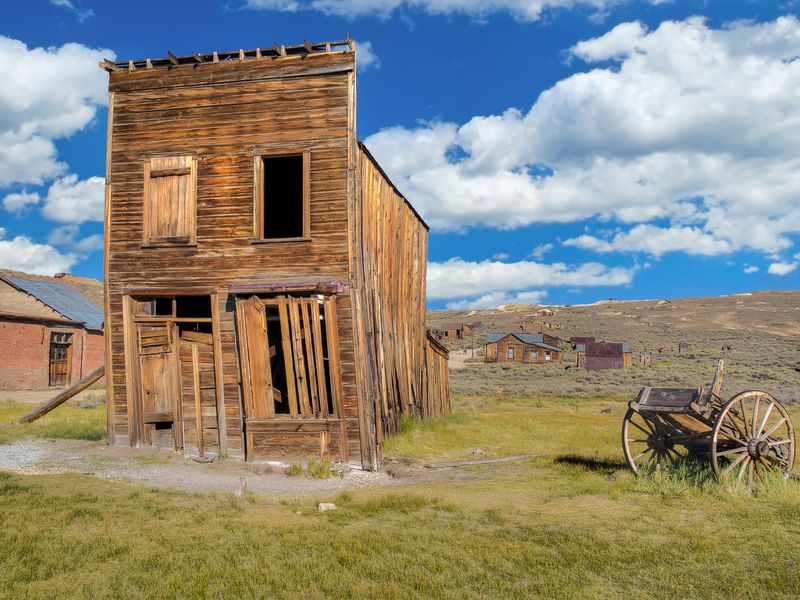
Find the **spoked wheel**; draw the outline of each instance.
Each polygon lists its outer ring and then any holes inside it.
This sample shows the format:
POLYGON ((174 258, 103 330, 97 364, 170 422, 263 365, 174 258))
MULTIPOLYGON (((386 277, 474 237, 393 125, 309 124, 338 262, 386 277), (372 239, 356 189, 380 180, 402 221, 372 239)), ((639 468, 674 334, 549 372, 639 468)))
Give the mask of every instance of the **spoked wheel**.
POLYGON ((623 449, 627 463, 634 473, 638 474, 645 470, 658 470, 664 467, 671 467, 684 460, 688 454, 687 449, 668 434, 665 428, 657 417, 649 418, 634 410, 629 408, 624 418, 622 432, 623 449))
POLYGON ((784 406, 769 394, 759 391, 747 391, 734 396, 724 406, 717 418, 712 436, 711 449, 712 468, 718 479, 730 478, 738 484, 744 482, 750 492, 755 483, 760 483, 771 477, 781 477, 787 480, 792 470, 795 453, 795 437, 792 422, 784 406))

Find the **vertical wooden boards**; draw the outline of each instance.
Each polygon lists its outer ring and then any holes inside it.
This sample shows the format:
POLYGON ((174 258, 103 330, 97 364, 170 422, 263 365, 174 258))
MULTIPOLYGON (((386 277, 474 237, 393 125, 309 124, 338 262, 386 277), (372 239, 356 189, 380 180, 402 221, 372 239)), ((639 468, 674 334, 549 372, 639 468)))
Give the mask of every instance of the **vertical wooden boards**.
POLYGON ((242 373, 243 379, 242 383, 245 402, 245 412, 248 418, 267 418, 273 416, 275 412, 269 353, 269 342, 267 332, 265 306, 259 298, 254 296, 246 300, 237 300, 237 321, 239 328, 239 347, 240 355, 244 356, 242 373))
POLYGON ((228 454, 225 406, 224 382, 221 335, 220 315, 219 304, 219 294, 213 294, 210 296, 212 316, 212 331, 215 381, 215 392, 216 396, 219 439, 220 453, 228 454))
POLYGON ((321 316, 319 307, 320 301, 316 298, 312 298, 310 302, 311 320, 313 335, 314 357, 315 355, 319 401, 322 417, 326 419, 329 415, 327 388, 325 374, 325 359, 323 351, 322 342, 321 316))
POLYGON ((148 244, 171 243, 191 243, 195 242, 196 183, 197 157, 190 156, 165 156, 151 158, 145 162, 144 168, 143 243, 148 244))
POLYGON ((294 363, 294 371, 297 388, 298 398, 302 416, 309 416, 311 412, 305 356, 303 348, 303 333, 300 326, 299 307, 299 300, 294 298, 288 298, 289 317, 291 328, 292 356, 294 363))
POLYGON ((313 331, 310 324, 309 315, 310 310, 309 303, 309 299, 303 298, 297 301, 300 311, 300 319, 302 326, 302 334, 304 345, 304 353, 307 369, 309 394, 311 407, 309 415, 319 417, 321 413, 319 402, 319 396, 316 367, 315 354, 315 347, 313 341, 313 331))
POLYGON ((325 299, 325 317, 328 334, 327 336, 330 380, 332 397, 335 414, 340 418, 340 437, 341 457, 343 464, 349 463, 349 452, 347 420, 344 409, 340 357, 340 352, 338 332, 338 321, 335 295, 325 299))
POLYGON ((359 370, 361 406, 368 420, 374 419, 375 429, 363 460, 379 463, 383 436, 398 432, 401 417, 405 415, 425 418, 442 414, 449 409, 449 396, 445 398, 447 371, 440 368, 447 363, 446 351, 429 351, 424 323, 427 229, 362 146, 359 158, 358 200, 355 207, 354 278, 354 334, 358 342, 356 364, 365 366, 359 370))
POLYGON ((113 132, 114 112, 114 93, 110 92, 108 101, 107 126, 104 213, 104 231, 103 278, 104 312, 103 330, 105 353, 105 369, 106 423, 107 441, 109 445, 114 445, 116 440, 115 416, 114 377, 113 373, 112 346, 111 308, 108 282, 110 254, 110 229, 111 193, 112 189, 111 182, 111 152, 113 132))
POLYGON ((123 330, 125 373, 125 385, 127 401, 128 433, 131 446, 138 446, 143 437, 142 407, 140 393, 140 377, 137 358, 138 354, 135 324, 133 320, 133 301, 130 296, 123 296, 123 330))
POLYGON ((278 298, 279 317, 281 330, 281 340, 289 401, 290 412, 291 416, 295 417, 299 415, 298 404, 298 394, 297 389, 293 355, 293 343, 290 332, 289 301, 286 297, 282 296, 278 298))
POLYGON ((178 349, 181 390, 182 420, 185 452, 202 456, 208 452, 218 452, 220 448, 217 409, 216 388, 212 334, 184 331, 180 335, 178 349))

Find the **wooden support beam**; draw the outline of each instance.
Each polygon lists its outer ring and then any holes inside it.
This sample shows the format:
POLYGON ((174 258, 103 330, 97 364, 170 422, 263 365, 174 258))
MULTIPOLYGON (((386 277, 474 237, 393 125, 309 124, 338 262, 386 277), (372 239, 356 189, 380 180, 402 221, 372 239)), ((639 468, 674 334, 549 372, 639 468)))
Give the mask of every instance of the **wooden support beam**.
POLYGON ((151 69, 154 67, 150 58, 147 58, 146 61, 146 67, 147 69, 151 69))
POLYGON ((276 42, 274 42, 274 48, 279 57, 285 57, 286 53, 285 46, 281 45, 280 45, 276 42))
POLYGON ((256 48, 256 58, 261 59, 262 57, 262 55, 260 47, 258 48, 256 48))
POLYGON ((195 54, 194 56, 198 63, 202 63, 204 62, 204 58, 203 55, 199 54, 195 54))
POLYGON ((118 71, 119 69, 116 63, 107 59, 103 59, 99 64, 99 67, 109 72, 118 71))
POLYGON ((174 54, 169 51, 166 53, 168 54, 168 58, 173 65, 179 65, 179 62, 177 58, 174 54))
POLYGON ((212 62, 215 63, 219 63, 219 56, 217 51, 213 52, 213 57, 212 62))
POLYGON ((295 385, 295 379, 292 354, 292 346, 290 333, 288 301, 286 296, 279 296, 278 301, 279 315, 281 328, 282 346, 287 388, 289 400, 290 415, 293 417, 298 417, 298 412, 297 393, 295 385))
POLYGON ((245 53, 243 49, 240 49, 239 52, 239 60, 241 61, 245 60, 245 53))
POLYGON ((128 63, 128 71, 131 72, 136 70, 136 67, 133 60, 129 60, 128 63))
POLYGON ((303 44, 303 46, 308 53, 312 53, 313 51, 313 46, 309 43, 307 39, 304 39, 303 44))
POLYGON ((50 412, 100 379, 105 373, 105 366, 101 366, 72 386, 62 391, 49 400, 43 403, 17 420, 18 424, 31 422, 50 412))

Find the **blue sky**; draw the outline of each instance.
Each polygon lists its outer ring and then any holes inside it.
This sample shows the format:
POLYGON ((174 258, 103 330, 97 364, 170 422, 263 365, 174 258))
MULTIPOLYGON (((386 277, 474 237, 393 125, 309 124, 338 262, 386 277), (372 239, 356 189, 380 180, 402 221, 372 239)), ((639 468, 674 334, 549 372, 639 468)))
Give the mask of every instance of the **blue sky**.
POLYGON ((395 182, 430 223, 429 307, 485 308, 508 302, 583 303, 605 298, 667 298, 799 287, 800 259, 800 27, 797 1, 533 0, 242 0, 186 2, 99 3, 88 0, 34 0, 5 9, 0 39, 0 265, 40 273, 68 272, 102 278, 102 198, 106 121, 106 75, 95 66, 101 56, 122 60, 243 48, 342 38, 347 32, 358 41, 358 132, 395 182))

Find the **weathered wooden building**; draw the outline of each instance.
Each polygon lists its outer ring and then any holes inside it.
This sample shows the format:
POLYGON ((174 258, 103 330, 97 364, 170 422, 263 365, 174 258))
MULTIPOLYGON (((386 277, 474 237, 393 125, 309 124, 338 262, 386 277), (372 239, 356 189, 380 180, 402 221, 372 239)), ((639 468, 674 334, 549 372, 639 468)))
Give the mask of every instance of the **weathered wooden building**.
POLYGON ((356 136, 356 55, 353 41, 281 47, 100 64, 110 72, 106 194, 106 307, 109 443, 117 445, 158 445, 202 455, 220 453, 247 459, 328 457, 372 469, 380 464, 384 437, 398 430, 401 415, 426 417, 450 411, 446 351, 426 335, 424 319, 428 228, 356 136))
POLYGON ((541 325, 541 322, 534 322, 530 323, 525 323, 519 326, 519 333, 529 333, 539 335, 541 335, 544 342, 551 345, 560 347, 562 340, 557 336, 545 332, 545 329, 549 330, 550 329, 541 325))
POLYGON ((447 339, 462 340, 467 339, 473 334, 473 327, 471 324, 450 322, 451 323, 442 323, 431 329, 432 334, 439 339, 447 339))
POLYGON ((583 367, 590 371, 608 369, 618 369, 632 366, 633 362, 631 349, 628 343, 588 342, 587 344, 576 344, 577 356, 576 366, 583 367))
POLYGON ((559 347, 545 342, 543 334, 516 333, 491 333, 486 336, 484 351, 484 362, 515 362, 525 364, 540 364, 563 363, 563 353, 559 347))
POLYGON ((29 390, 64 387, 76 382, 104 363, 104 347, 102 329, 103 312, 101 308, 69 287, 54 280, 33 279, 16 275, 0 274, 0 389, 29 390))

